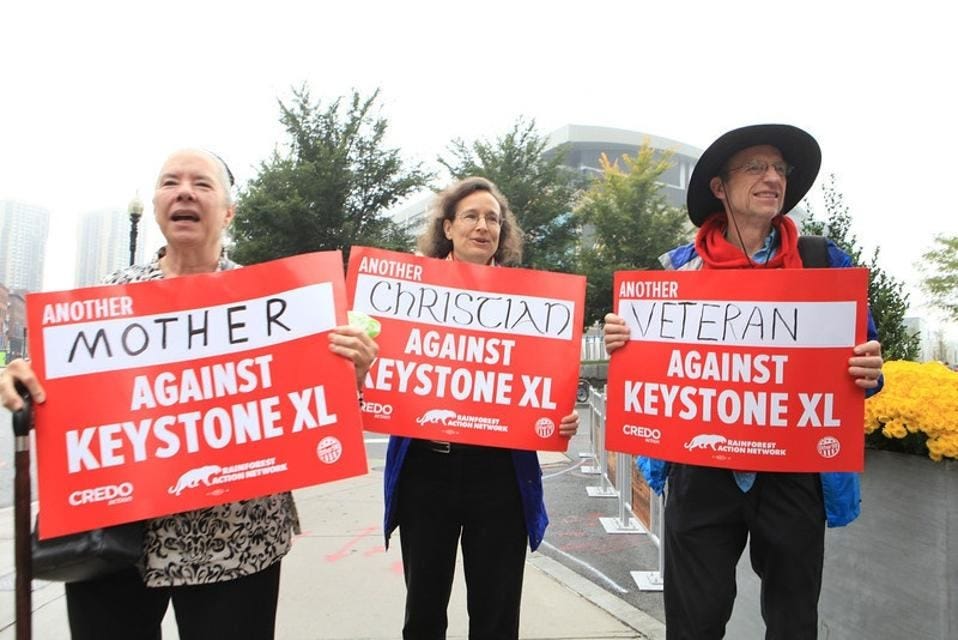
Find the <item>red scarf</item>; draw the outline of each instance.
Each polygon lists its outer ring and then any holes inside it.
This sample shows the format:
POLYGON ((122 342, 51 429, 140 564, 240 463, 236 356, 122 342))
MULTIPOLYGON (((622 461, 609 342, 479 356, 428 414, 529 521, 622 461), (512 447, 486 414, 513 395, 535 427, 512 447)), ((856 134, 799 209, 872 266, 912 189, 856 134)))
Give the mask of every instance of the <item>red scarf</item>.
POLYGON ((803 268, 797 245, 799 236, 795 222, 783 215, 777 215, 772 221, 772 226, 779 232, 780 244, 773 257, 766 263, 755 264, 744 251, 727 240, 725 234, 728 224, 726 214, 721 211, 708 217, 698 231, 695 241, 695 248, 698 254, 703 260, 703 268, 721 269, 758 267, 765 268, 803 268))

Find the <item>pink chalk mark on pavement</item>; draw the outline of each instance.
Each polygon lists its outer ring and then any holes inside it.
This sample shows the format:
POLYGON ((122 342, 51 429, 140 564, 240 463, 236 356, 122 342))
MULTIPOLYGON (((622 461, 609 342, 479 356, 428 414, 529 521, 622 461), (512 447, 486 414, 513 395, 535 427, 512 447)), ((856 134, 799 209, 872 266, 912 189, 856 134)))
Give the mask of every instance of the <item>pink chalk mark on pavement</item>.
POLYGON ((375 532, 379 528, 376 526, 371 526, 362 530, 359 534, 348 541, 338 550, 331 554, 325 555, 325 560, 330 563, 338 561, 348 556, 353 548, 362 540, 375 532))

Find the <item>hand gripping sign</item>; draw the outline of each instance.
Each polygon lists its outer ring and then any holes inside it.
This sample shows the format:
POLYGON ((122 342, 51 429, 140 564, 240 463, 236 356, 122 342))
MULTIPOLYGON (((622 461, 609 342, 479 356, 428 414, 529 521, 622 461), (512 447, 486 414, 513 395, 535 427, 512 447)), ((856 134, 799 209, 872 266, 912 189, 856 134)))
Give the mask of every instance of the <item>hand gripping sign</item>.
POLYGON ((350 256, 347 281, 354 309, 380 320, 379 355, 365 381, 363 410, 364 424, 369 430, 426 439, 533 450, 564 450, 568 443, 557 435, 559 420, 573 411, 578 376, 585 279, 580 276, 512 268, 482 266, 354 246, 350 256))
POLYGON ((810 472, 821 471, 859 471, 863 469, 864 395, 847 372, 853 346, 865 341, 867 318, 867 269, 834 269, 716 270, 659 272, 616 272, 614 282, 615 311, 630 327, 630 341, 612 355, 609 370, 606 443, 608 449, 672 461, 742 470, 810 472))
POLYGON ((328 331, 347 322, 341 253, 328 252, 304 255, 230 271, 131 284, 27 295, 30 345, 34 366, 47 391, 47 402, 37 406, 36 426, 41 537, 48 537, 274 493, 366 473, 366 463, 352 363, 328 351, 328 331))

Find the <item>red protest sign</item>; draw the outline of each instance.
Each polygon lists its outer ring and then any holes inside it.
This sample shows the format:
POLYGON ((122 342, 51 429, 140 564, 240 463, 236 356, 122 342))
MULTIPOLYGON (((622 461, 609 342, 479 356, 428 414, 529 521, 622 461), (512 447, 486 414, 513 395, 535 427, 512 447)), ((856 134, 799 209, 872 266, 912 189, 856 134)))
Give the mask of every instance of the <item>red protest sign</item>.
POLYGON ((609 370, 606 443, 607 449, 684 463, 757 471, 860 471, 863 467, 864 396, 847 372, 852 347, 865 341, 867 318, 867 269, 757 269, 748 271, 720 270, 615 273, 615 311, 630 326, 630 341, 612 355, 609 370))
POLYGON ((40 534, 47 537, 275 493, 367 472, 353 365, 328 350, 328 330, 345 322, 345 290, 339 251, 304 255, 230 271, 139 283, 28 295, 27 304, 32 363, 47 392, 47 401, 36 408, 40 534))
POLYGON ((363 411, 366 429, 417 438, 533 450, 564 450, 568 443, 557 435, 559 419, 573 411, 578 374, 585 281, 581 276, 511 268, 481 266, 362 247, 352 247, 346 281, 355 309, 380 320, 379 355, 366 380, 363 411))

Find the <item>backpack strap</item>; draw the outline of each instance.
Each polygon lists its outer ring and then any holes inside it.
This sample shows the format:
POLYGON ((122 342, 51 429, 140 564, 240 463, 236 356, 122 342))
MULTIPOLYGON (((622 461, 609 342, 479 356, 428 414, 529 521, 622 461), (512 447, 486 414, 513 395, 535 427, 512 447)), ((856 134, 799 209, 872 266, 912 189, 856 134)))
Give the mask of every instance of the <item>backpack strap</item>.
POLYGON ((827 240, 824 236, 808 235, 801 235, 798 240, 798 249, 804 268, 826 268, 831 266, 829 261, 827 240))

